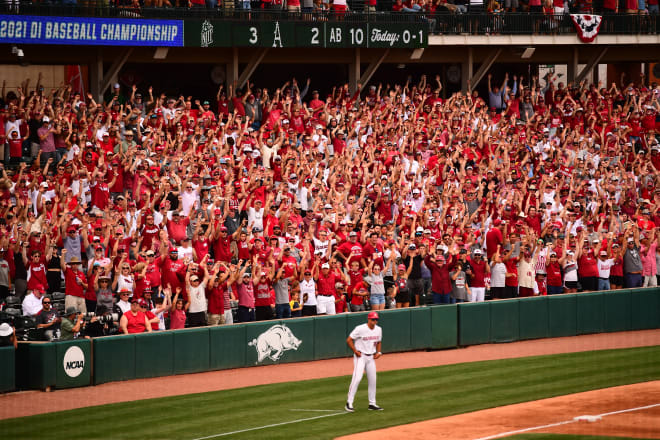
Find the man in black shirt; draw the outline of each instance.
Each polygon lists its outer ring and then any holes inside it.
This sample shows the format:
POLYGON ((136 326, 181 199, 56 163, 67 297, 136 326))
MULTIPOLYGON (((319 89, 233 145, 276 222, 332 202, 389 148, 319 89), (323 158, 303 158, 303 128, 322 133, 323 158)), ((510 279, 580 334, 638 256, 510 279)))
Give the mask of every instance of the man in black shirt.
POLYGON ((407 267, 409 266, 411 258, 413 261, 412 268, 408 280, 408 286, 411 296, 411 306, 420 305, 420 296, 423 292, 424 287, 422 278, 421 265, 423 261, 423 256, 419 254, 419 251, 413 242, 406 247, 404 247, 402 258, 402 263, 407 267), (414 297, 414 305, 412 302, 414 297))
POLYGON ((44 338, 49 341, 53 340, 60 326, 61 318, 57 310, 52 307, 52 299, 47 296, 42 299, 42 309, 36 316, 37 329, 43 329, 44 338))

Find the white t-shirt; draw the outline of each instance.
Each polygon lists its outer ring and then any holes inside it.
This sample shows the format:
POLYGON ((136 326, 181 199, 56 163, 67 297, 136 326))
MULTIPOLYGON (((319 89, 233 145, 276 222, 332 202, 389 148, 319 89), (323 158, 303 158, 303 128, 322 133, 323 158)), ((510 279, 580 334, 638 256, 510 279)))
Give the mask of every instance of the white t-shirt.
POLYGON ((600 278, 609 278, 610 276, 610 271, 612 267, 614 264, 614 259, 608 259, 604 260, 598 259, 597 262, 599 277, 600 278))
POLYGON ((76 144, 72 144, 71 148, 67 151, 67 161, 69 162, 74 160, 75 156, 78 156, 80 152, 80 147, 76 144))
POLYGON ((130 309, 131 305, 130 306, 130 302, 121 300, 116 303, 116 305, 119 307, 123 314, 127 313, 130 309))
POLYGON ((34 316, 38 314, 42 309, 42 303, 43 297, 37 299, 34 294, 30 293, 29 295, 26 295, 22 303, 22 310, 24 315, 30 316, 34 316))
POLYGON ((207 303, 205 293, 205 289, 206 283, 202 282, 196 287, 188 286, 188 292, 190 303, 188 311, 190 313, 206 312, 207 308, 207 303))
POLYGON ((263 207, 257 210, 253 207, 248 207, 248 225, 254 228, 258 227, 263 230, 263 221, 264 209, 263 207))
POLYGON ((193 249, 194 248, 190 247, 179 246, 177 250, 178 254, 178 259, 181 260, 187 258, 191 260, 192 262, 193 256, 193 249))
POLYGON ((506 265, 503 263, 496 263, 492 265, 490 274, 491 280, 491 287, 505 287, 506 275, 506 265))
POLYGON ((182 205, 181 207, 186 216, 189 216, 191 211, 194 207, 195 203, 198 198, 198 193, 195 191, 186 191, 181 192, 182 201, 182 205))
POLYGON ((304 294, 308 295, 307 301, 304 302, 304 306, 317 306, 316 293, 316 284, 313 278, 308 281, 304 279, 299 283, 300 289, 300 295, 301 299, 304 298, 304 294))
POLYGON ((128 290, 132 293, 134 290, 134 283, 133 276, 131 275, 125 276, 123 275, 119 275, 117 279, 117 291, 119 292, 124 289, 128 290))
POLYGON ((314 248, 314 255, 318 255, 324 258, 329 250, 327 249, 336 243, 336 239, 322 241, 313 236, 314 248))
POLYGON ((372 330, 366 323, 356 326, 350 334, 350 338, 354 340, 355 349, 361 353, 370 355, 377 353, 377 345, 382 339, 382 329, 376 324, 372 330))
POLYGON ((157 309, 157 308, 153 308, 151 311, 159 318, 159 321, 158 330, 166 330, 165 320, 164 311, 159 312, 161 313, 156 313, 157 309))

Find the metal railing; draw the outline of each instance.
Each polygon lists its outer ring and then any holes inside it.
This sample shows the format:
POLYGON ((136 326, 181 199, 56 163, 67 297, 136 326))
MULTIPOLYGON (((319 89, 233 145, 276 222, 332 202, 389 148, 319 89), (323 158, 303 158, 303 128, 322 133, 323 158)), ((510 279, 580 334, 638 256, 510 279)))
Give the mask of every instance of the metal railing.
POLYGON ((234 6, 228 7, 207 8, 203 7, 174 7, 170 8, 140 7, 125 6, 113 4, 103 0, 91 0, 75 4, 23 2, 17 5, 11 5, 7 3, 0 5, 0 14, 50 16, 117 18, 180 19, 248 20, 253 21, 269 21, 273 20, 288 21, 339 21, 351 23, 373 22, 382 23, 425 23, 426 19, 424 14, 408 13, 394 13, 390 11, 368 11, 361 8, 357 10, 352 9, 342 13, 337 13, 330 11, 290 12, 286 10, 268 9, 242 9, 234 6))
MULTIPOLYGON (((547 35, 575 35, 576 30, 569 14, 551 15, 525 13, 487 14, 465 14, 438 13, 428 17, 431 29, 430 34, 447 34, 451 35, 462 34, 491 35, 528 35, 532 34, 547 35)), ((646 15, 619 14, 615 15, 603 16, 599 34, 658 34, 660 30, 658 26, 660 16, 646 15)))
MULTIPOLYGON (((22 2, 17 4, 5 3, 0 6, 0 14, 85 17, 172 19, 205 19, 237 21, 269 21, 273 20, 299 22, 315 22, 322 21, 356 23, 428 23, 430 34, 457 35, 529 35, 533 34, 548 35, 575 35, 575 28, 568 14, 552 15, 525 13, 482 14, 454 13, 440 7, 433 13, 397 12, 380 11, 372 12, 361 10, 364 3, 360 2, 356 8, 343 14, 336 14, 332 11, 294 12, 258 9, 246 10, 233 7, 203 8, 181 8, 125 7, 106 0, 88 0, 75 4, 22 2)), ((660 15, 615 14, 602 16, 600 34, 619 34, 628 35, 660 33, 660 15)))

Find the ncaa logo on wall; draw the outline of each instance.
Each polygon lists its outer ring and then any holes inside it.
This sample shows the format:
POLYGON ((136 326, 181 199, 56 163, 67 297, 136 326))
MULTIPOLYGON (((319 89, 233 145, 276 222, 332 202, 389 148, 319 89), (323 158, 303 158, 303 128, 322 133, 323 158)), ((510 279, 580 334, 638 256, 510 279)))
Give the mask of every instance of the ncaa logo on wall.
POLYGON ((84 369, 85 363, 85 357, 83 352, 81 348, 77 346, 70 346, 65 353, 63 363, 64 370, 67 375, 72 378, 78 377, 82 373, 84 369))
POLYGON ((296 350, 301 345, 302 341, 295 337, 292 332, 287 326, 282 324, 273 326, 247 344, 256 348, 258 358, 257 364, 268 358, 275 362, 280 359, 285 351, 296 350))
POLYGON ((208 47, 213 44, 213 36, 214 26, 207 19, 201 24, 200 43, 201 47, 208 47))

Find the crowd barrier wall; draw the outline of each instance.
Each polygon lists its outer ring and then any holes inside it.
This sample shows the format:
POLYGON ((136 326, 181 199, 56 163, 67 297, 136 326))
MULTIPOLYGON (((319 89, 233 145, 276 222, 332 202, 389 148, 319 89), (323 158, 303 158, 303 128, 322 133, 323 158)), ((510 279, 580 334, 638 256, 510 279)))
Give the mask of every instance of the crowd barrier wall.
POLYGON ((8 347, 0 347, 0 393, 8 392, 14 390, 16 386, 15 370, 16 356, 16 351, 13 346, 8 347))
MULTIPOLYGON (((18 389, 66 388, 117 381, 289 362, 298 362, 351 356, 345 341, 353 327, 366 322, 366 312, 191 329, 51 343, 20 343, 16 353, 10 348, 0 349, 0 362, 3 372, 0 387, 2 392, 18 389)), ((379 325, 384 329, 382 351, 386 353, 424 349, 444 349, 453 347, 595 333, 660 328, 660 289, 626 289, 615 291, 549 296, 382 311, 379 325)))
POLYGON ((92 370, 92 341, 88 339, 75 340, 49 343, 19 343, 16 353, 15 371, 16 383, 16 389, 45 389, 49 387, 67 388, 87 386, 91 384, 92 370))

